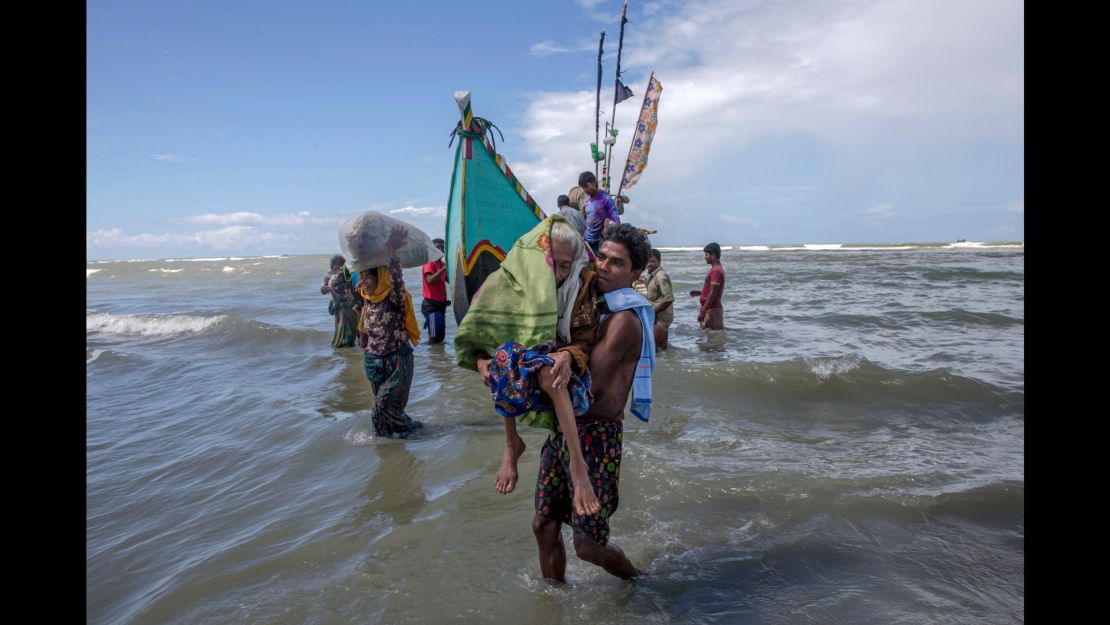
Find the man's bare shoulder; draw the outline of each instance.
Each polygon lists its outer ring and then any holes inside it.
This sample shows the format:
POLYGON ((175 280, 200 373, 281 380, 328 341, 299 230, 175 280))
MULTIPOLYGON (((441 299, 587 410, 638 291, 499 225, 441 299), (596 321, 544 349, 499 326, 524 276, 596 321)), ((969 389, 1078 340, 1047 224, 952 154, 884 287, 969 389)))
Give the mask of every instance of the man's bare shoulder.
POLYGON ((610 315, 606 320, 605 326, 602 330, 603 340, 612 347, 629 347, 634 346, 639 347, 642 341, 642 328, 638 317, 633 310, 624 310, 610 315))

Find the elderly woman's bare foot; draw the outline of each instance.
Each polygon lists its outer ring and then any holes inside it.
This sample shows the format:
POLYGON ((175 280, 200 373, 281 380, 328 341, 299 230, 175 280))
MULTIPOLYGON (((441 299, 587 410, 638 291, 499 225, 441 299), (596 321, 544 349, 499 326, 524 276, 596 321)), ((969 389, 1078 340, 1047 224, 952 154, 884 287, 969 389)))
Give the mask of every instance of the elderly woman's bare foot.
POLYGON ((517 461, 525 450, 526 446, 523 440, 518 435, 513 442, 506 444, 503 454, 501 465, 496 475, 495 482, 495 490, 502 494, 506 494, 514 490, 518 479, 517 461))
POLYGON ((583 470, 573 477, 574 491, 572 502, 575 512, 581 516, 591 516, 598 513, 600 509, 600 503, 593 491, 589 481, 588 474, 583 470))

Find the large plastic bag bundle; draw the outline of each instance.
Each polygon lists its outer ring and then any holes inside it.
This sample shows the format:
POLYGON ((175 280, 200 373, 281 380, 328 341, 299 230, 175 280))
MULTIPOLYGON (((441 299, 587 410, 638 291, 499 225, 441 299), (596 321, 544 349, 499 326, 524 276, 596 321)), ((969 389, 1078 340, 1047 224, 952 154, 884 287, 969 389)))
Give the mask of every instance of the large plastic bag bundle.
POLYGON ((570 206, 581 211, 584 211, 586 205, 590 198, 586 194, 580 186, 573 186, 568 192, 569 202, 570 206))
POLYGON ((386 245, 393 227, 402 226, 408 231, 405 241, 397 252, 402 267, 407 268, 420 266, 443 256, 442 252, 435 248, 429 236, 416 227, 400 220, 375 211, 367 211, 343 223, 339 230, 339 242, 341 250, 351 271, 359 272, 379 266, 388 265, 389 259, 386 245))

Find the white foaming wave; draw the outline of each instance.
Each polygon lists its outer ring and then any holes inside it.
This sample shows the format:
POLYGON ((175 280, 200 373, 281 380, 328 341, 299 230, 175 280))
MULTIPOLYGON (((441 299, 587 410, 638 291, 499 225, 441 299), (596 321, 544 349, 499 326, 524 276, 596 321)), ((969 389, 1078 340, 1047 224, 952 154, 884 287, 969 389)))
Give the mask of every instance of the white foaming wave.
POLYGON ((232 272, 236 269, 230 266, 224 266, 222 270, 224 272, 232 272))
POLYGON ((862 356, 858 354, 852 354, 842 357, 815 357, 817 358, 806 357, 805 361, 811 371, 815 374, 819 381, 823 382, 834 376, 841 376, 853 370, 858 369, 862 360, 862 356))
POLYGON ((93 349, 92 352, 86 362, 88 364, 94 362, 101 354, 105 353, 106 350, 97 349, 93 349))
POLYGON ((988 242, 974 241, 962 241, 951 243, 944 247, 948 249, 961 248, 992 249, 1020 249, 1024 248, 1024 242, 1016 243, 1008 243, 992 244, 988 242))
POLYGON ((897 250, 906 250, 917 249, 912 246, 894 246, 880 247, 858 246, 856 247, 844 247, 839 249, 847 251, 876 250, 880 251, 897 250))
POLYGON ((700 247, 655 247, 653 248, 662 251, 702 251, 704 246, 700 247))
POLYGON ((771 251, 848 251, 871 250, 904 250, 913 249, 913 246, 886 247, 874 246, 846 246, 841 243, 833 243, 831 244, 802 244, 799 246, 788 246, 771 248, 771 251))
POLYGON ((206 317, 191 315, 115 315, 104 313, 96 313, 86 315, 86 330, 103 334, 130 336, 165 336, 200 333, 228 318, 224 315, 206 317))
POLYGON ((759 245, 755 245, 751 246, 736 246, 734 249, 741 251, 770 251, 771 248, 769 246, 759 245))
POLYGON ((101 269, 87 269, 86 272, 86 276, 87 278, 93 274, 102 271, 101 269))
POLYGON ((154 272, 173 273, 177 273, 183 271, 183 269, 169 269, 157 268, 155 269, 149 269, 148 272, 154 272))
POLYGON ((268 255, 264 256, 230 257, 198 258, 184 258, 176 259, 174 258, 162 259, 166 262, 208 262, 233 261, 276 258, 288 258, 288 256, 282 255, 268 255))
POLYGON ((347 443, 356 446, 363 446, 373 444, 379 439, 372 431, 367 431, 363 426, 357 425, 346 433, 343 438, 347 443))

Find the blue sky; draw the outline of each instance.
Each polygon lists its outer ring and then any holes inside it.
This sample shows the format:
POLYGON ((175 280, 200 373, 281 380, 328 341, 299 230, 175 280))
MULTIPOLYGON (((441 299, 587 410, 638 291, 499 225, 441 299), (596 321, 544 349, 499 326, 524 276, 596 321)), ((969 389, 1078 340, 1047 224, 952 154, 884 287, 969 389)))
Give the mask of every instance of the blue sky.
MULTIPOLYGON (((441 236, 454 149, 446 146, 458 115, 453 92, 471 90, 475 113, 496 123, 506 135, 497 147, 542 206, 549 209, 591 164, 597 35, 607 31, 603 101, 611 99, 620 6, 619 0, 528 2, 145 2, 92 1, 87 4, 87 258, 95 259, 336 252, 338 223, 366 209, 381 210, 441 236)), ((617 107, 619 166, 651 71, 664 85, 651 159, 640 183, 632 190, 626 220, 657 230, 655 245, 794 243, 1024 240, 1024 5, 1015 1, 828 0, 647 2, 631 0, 622 66, 624 79, 637 95, 617 107)))

